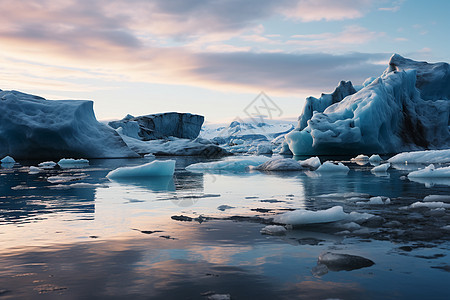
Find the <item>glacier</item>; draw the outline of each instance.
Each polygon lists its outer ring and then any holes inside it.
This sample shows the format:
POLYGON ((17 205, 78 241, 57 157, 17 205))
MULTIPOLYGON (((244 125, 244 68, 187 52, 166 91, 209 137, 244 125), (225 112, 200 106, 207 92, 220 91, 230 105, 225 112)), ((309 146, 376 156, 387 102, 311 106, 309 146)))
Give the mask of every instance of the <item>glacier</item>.
POLYGON ((80 158, 103 158, 138 157, 138 154, 131 150, 114 130, 107 126, 98 122, 93 111, 93 102, 85 100, 47 100, 41 97, 14 91, 0 91, 0 108, 3 115, 0 119, 0 157, 10 155, 18 159, 50 159, 67 157, 80 158))
POLYGON ((334 97, 329 95, 322 95, 321 99, 309 98, 306 103, 297 128, 286 135, 286 142, 291 152, 295 155, 331 155, 344 154, 348 155, 361 154, 386 154, 410 151, 448 148, 450 144, 449 117, 450 109, 450 66, 446 63, 435 63, 417 62, 394 54, 389 61, 389 66, 380 77, 368 80, 363 88, 352 94, 353 90, 348 83, 342 82, 334 97))

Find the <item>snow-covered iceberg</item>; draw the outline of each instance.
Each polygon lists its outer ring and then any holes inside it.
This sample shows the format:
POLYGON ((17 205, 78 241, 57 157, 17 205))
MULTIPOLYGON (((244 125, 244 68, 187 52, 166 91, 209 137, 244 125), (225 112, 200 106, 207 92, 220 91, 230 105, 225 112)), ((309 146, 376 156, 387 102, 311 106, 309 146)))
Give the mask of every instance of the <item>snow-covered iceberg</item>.
POLYGON ((127 146, 119 135, 112 128, 98 122, 94 114, 92 101, 74 100, 64 100, 52 101, 39 97, 15 91, 0 91, 0 109, 3 115, 0 119, 0 157, 11 155, 19 159, 37 159, 71 157, 100 158, 137 157, 138 155, 127 146))
POLYGON ((387 71, 357 92, 346 97, 341 101, 333 103, 321 112, 321 108, 315 111, 308 120, 309 110, 303 109, 308 113, 299 117, 300 123, 297 129, 286 135, 286 141, 294 155, 341 154, 368 154, 379 153, 384 154, 415 150, 448 148, 450 144, 449 119, 450 105, 450 66, 445 63, 432 64, 411 61, 396 54, 391 57, 387 71))

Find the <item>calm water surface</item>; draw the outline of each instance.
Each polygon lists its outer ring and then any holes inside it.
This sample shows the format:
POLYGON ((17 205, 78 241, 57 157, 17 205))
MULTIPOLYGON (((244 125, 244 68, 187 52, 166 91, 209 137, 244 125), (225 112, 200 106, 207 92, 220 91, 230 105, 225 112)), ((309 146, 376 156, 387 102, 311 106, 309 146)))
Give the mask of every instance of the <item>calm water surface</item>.
MULTIPOLYGON (((347 175, 318 175, 312 172, 263 173, 259 172, 201 174, 184 171, 186 165, 204 160, 197 158, 177 158, 177 169, 173 179, 166 178, 119 181, 109 181, 105 176, 111 170, 119 166, 143 164, 146 159, 114 160, 92 160, 89 166, 81 169, 52 169, 36 175, 29 175, 26 168, 0 169, 0 299, 112 299, 116 298, 139 299, 205 299, 215 294, 230 294, 233 299, 450 299, 449 231, 442 228, 450 223, 450 210, 402 209, 430 194, 450 195, 450 182, 412 182, 402 177, 417 166, 405 166, 378 177, 370 173, 371 166, 348 165, 352 168, 347 175), (274 215, 294 209, 322 210, 337 205, 343 206, 345 212, 366 212, 380 217, 362 225, 360 230, 343 231, 339 224, 313 225, 289 230, 285 236, 270 236, 259 233, 274 215), (319 255, 326 252, 356 255, 372 260, 375 264, 369 267, 331 270, 324 274, 315 272, 319 255), (391 198, 391 205, 358 205, 349 193, 361 193, 391 198), (56 175, 71 176, 74 181, 50 184, 46 178, 56 175)), ((36 165, 37 162, 20 162, 24 165, 36 165)))

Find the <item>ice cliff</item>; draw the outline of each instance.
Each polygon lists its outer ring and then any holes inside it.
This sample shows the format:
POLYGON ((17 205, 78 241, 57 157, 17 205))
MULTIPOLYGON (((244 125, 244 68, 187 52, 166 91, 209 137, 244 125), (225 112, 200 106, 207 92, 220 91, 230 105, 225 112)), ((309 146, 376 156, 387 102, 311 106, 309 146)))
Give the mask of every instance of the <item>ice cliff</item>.
POLYGON ((133 157, 138 156, 134 151, 130 150, 119 135, 111 128, 98 122, 94 114, 92 101, 76 100, 64 100, 52 101, 39 97, 15 91, 0 91, 0 109, 2 113, 0 119, 0 157, 8 155, 21 159, 52 159, 66 157, 100 158, 133 157))
POLYGON ((161 113, 135 117, 128 115, 123 120, 109 122, 109 125, 115 129, 121 128, 121 134, 146 141, 170 137, 174 137, 186 139, 194 139, 198 137, 204 120, 204 116, 187 113, 168 112, 166 113, 161 113))
POLYGON ((449 148, 450 144, 449 119, 450 105, 450 66, 446 63, 431 64, 424 62, 417 62, 394 54, 389 61, 389 66, 381 76, 365 83, 362 89, 354 94, 351 85, 343 81, 332 95, 324 95, 319 99, 311 98, 307 100, 302 114, 299 118, 299 125, 295 130, 286 135, 286 141, 291 151, 296 155, 359 154, 381 153, 386 154, 412 150, 435 149, 449 148))

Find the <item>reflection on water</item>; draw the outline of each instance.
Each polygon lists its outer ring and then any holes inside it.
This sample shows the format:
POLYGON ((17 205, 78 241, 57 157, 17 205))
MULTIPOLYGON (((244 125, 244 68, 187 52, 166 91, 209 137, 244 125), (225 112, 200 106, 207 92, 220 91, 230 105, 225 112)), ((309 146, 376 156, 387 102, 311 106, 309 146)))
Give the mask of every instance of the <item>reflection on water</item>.
POLYGON ((212 294, 228 294, 237 299, 320 299, 331 298, 352 299, 373 298, 377 299, 422 298, 445 298, 450 293, 446 283, 450 279, 447 260, 450 245, 441 228, 450 221, 448 210, 403 209, 430 194, 449 195, 450 191, 445 182, 419 183, 404 178, 408 170, 390 169, 387 176, 378 177, 370 172, 371 165, 351 165, 350 173, 325 176, 310 172, 263 173, 254 171, 245 173, 193 173, 183 170, 186 165, 203 161, 199 158, 178 158, 174 178, 162 178, 110 181, 104 177, 109 171, 120 166, 136 165, 147 161, 138 159, 110 160, 93 160, 88 167, 73 169, 53 169, 32 175, 19 166, 0 170, 0 296, 6 299, 33 298, 39 295, 45 298, 100 298, 205 299, 212 294), (379 216, 351 233, 333 225, 310 226, 289 231, 283 236, 268 236, 260 234, 262 218, 268 219, 287 210, 302 208, 316 210, 328 208, 340 204, 346 212, 370 213, 379 216), (316 269, 319 256, 325 252, 348 254, 369 259, 376 264, 362 267, 328 268, 326 273, 316 269), (380 206, 358 205, 349 195, 383 196, 391 198, 393 204, 380 206), (63 188, 47 181, 48 177, 59 175, 83 178, 74 182, 62 183, 63 188), (180 218, 171 216, 189 216, 191 220, 180 218))

